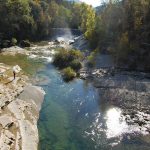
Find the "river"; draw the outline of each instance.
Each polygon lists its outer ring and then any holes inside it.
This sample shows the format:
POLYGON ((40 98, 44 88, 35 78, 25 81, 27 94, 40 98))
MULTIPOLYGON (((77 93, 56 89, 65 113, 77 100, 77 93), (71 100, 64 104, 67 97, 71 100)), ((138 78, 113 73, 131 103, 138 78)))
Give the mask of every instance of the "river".
POLYGON ((92 85, 94 84, 87 80, 76 79, 68 83, 64 82, 59 71, 50 62, 45 64, 45 68, 40 71, 36 73, 36 78, 41 78, 46 80, 36 85, 42 86, 46 93, 45 99, 42 106, 38 123, 39 135, 39 150, 139 150, 141 149, 146 150, 150 150, 150 140, 149 136, 144 136, 135 132, 134 128, 126 124, 125 118, 121 117, 122 115, 122 111, 120 108, 106 102, 102 101, 100 91, 92 85))

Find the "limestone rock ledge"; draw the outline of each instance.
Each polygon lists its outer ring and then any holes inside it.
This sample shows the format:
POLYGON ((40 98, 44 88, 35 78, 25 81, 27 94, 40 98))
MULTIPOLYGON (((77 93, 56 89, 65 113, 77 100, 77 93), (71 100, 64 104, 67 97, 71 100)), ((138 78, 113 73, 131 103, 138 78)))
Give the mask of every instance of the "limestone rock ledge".
MULTIPOLYGON (((9 149, 16 150, 37 150, 39 138, 38 137, 37 121, 39 116, 39 112, 44 98, 45 93, 42 88, 34 86, 29 83, 28 84, 28 80, 27 76, 23 75, 18 75, 16 79, 14 80, 13 81, 13 77, 6 75, 4 71, 3 74, 5 75, 0 77, 0 150, 11 150, 9 149)), ((10 68, 9 67, 9 66, 3 66, 6 70, 7 73, 10 68)), ((0 64, 1 69, 3 64, 0 64)))

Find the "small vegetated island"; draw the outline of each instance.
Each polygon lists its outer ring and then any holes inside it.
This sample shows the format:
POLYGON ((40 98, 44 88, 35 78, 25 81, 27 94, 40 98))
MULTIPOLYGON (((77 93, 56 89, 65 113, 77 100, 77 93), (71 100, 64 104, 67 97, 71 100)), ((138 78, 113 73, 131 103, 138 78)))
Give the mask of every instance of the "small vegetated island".
POLYGON ((78 50, 69 49, 71 50, 69 50, 65 49, 61 48, 63 49, 58 49, 58 52, 55 54, 53 64, 61 70, 62 70, 63 77, 65 81, 67 81, 71 80, 77 76, 79 71, 82 67, 82 65, 81 61, 83 60, 84 56, 82 52, 78 50))

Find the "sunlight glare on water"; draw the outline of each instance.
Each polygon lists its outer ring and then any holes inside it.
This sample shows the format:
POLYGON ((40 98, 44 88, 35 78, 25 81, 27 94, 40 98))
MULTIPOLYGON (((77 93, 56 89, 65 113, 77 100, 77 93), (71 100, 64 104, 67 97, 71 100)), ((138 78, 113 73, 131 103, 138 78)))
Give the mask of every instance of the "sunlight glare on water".
POLYGON ((106 132, 107 138, 110 138, 119 136, 124 132, 125 132, 128 127, 125 121, 121 116, 121 110, 118 108, 111 108, 107 111, 106 118, 106 124, 107 128, 106 132))
POLYGON ((111 108, 113 107, 106 109, 106 113, 105 111, 102 113, 97 113, 95 114, 95 118, 91 126, 90 125, 90 130, 85 132, 86 136, 87 136, 92 139, 91 140, 96 142, 98 144, 96 145, 101 145, 105 143, 105 144, 107 143, 108 145, 109 140, 114 139, 112 143, 111 141, 109 144, 112 146, 114 146, 120 143, 122 139, 122 136, 123 134, 128 132, 129 128, 125 121, 125 119, 123 118, 121 109, 115 107, 111 108), (104 120, 102 119, 104 116, 104 120))

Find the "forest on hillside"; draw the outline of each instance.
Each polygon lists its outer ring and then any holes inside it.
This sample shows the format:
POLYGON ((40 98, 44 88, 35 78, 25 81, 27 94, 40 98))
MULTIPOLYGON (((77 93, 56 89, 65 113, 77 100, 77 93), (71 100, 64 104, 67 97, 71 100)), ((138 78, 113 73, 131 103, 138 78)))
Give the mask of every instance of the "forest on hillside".
POLYGON ((82 28, 86 28, 86 24, 87 20, 86 19, 92 19, 90 15, 96 14, 95 13, 92 7, 83 3, 79 4, 71 1, 53 0, 4 0, 6 1, 1 0, 0 3, 0 30, 1 36, 6 39, 10 39, 13 37, 19 40, 22 39, 28 39, 32 40, 41 39, 45 37, 50 35, 51 31, 50 32, 50 28, 54 27, 57 28, 61 27, 62 28, 80 28, 82 25, 82 28))
POLYGON ((104 2, 100 7, 94 8, 84 3, 77 3, 72 1, 54 0, 0 0, 0 42, 1 47, 6 46, 2 44, 2 40, 9 40, 13 42, 19 41, 25 39, 31 40, 31 41, 43 39, 51 34, 51 28, 55 27, 58 28, 75 28, 81 30, 84 34, 86 39, 88 39, 93 49, 97 49, 101 52, 106 52, 111 53, 114 57, 117 65, 124 64, 128 64, 128 67, 132 69, 137 69, 142 68, 148 72, 150 69, 149 63, 150 53, 149 49, 150 47, 150 0, 111 0, 104 2))
POLYGON ((97 8, 96 21, 94 31, 92 37, 93 37, 91 41, 96 47, 98 46, 100 50, 106 49, 108 52, 112 53, 115 58, 116 62, 116 64, 120 65, 120 63, 124 65, 128 64, 128 68, 132 70, 137 69, 137 70, 141 70, 150 71, 150 36, 150 1, 148 0, 121 0, 123 1, 117 0, 110 0, 109 2, 97 8))

